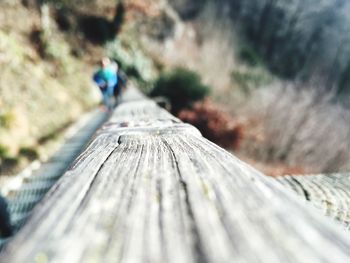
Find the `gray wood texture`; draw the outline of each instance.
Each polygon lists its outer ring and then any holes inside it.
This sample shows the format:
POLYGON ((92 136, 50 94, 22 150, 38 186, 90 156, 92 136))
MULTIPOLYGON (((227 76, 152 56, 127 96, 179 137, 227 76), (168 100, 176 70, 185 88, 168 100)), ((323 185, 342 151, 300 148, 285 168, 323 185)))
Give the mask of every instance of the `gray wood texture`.
POLYGON ((349 230, 350 226, 350 174, 346 174, 327 174, 295 176, 285 176, 277 178, 280 183, 300 196, 304 200, 310 203, 325 215, 333 219, 342 225, 345 229, 349 230))
POLYGON ((112 117, 96 135, 93 141, 36 207, 28 221, 0 255, 1 262, 85 262, 249 262, 279 263, 284 262, 350 262, 350 240, 348 234, 337 225, 308 206, 274 179, 266 177, 214 144, 203 138, 196 128, 181 122, 133 89, 129 89, 121 105, 117 107, 112 117))

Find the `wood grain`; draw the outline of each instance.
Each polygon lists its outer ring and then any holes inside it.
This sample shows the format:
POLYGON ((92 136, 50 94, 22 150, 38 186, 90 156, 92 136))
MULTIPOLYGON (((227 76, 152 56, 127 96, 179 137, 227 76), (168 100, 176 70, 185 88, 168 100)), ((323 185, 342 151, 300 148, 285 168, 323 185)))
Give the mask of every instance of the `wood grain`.
POLYGON ((301 198, 320 210, 321 213, 333 219, 349 231, 350 223, 350 174, 321 174, 319 175, 289 176, 285 176, 277 178, 280 183, 289 189, 298 194, 301 198))
POLYGON ((123 102, 115 111, 111 118, 97 134, 89 146, 74 163, 69 171, 59 180, 35 209, 28 221, 0 256, 1 262, 34 262, 39 259, 45 262, 207 262, 350 262, 350 239, 342 229, 297 198, 276 181, 266 177, 224 150, 207 140, 194 128, 181 122, 142 96, 135 90, 131 89, 125 94, 123 102))

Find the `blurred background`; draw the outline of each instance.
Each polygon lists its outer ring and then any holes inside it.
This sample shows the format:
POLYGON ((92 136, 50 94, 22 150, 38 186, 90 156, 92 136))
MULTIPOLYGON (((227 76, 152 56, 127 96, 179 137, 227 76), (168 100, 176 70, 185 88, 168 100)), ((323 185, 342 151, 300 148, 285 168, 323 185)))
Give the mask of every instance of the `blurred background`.
POLYGON ((126 72, 132 84, 151 96, 167 98, 171 103, 171 110, 177 117, 198 127, 207 138, 224 147, 269 176, 291 174, 350 172, 350 2, 345 0, 122 0, 1 0, 0 8, 0 175, 15 174, 34 160, 47 158, 62 140, 62 133, 84 113, 96 107, 100 101, 100 94, 91 81, 91 76, 100 58, 106 56, 118 62, 121 69, 126 72))

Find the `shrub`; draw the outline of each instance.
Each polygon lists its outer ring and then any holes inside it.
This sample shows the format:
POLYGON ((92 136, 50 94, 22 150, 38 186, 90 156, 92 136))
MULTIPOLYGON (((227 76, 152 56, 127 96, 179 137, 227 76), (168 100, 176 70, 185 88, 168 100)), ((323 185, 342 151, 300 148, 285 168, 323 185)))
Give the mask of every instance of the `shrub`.
POLYGON ((30 161, 31 161, 35 160, 39 158, 39 154, 37 150, 33 148, 29 147, 22 147, 19 151, 19 155, 24 157, 30 161))
POLYGON ((156 82, 153 90, 150 95, 153 96, 163 96, 168 98, 171 102, 174 113, 176 113, 181 109, 185 108, 189 106, 194 102, 202 99, 209 94, 209 87, 203 84, 199 75, 194 72, 184 68, 175 68, 172 72, 166 73, 161 74, 159 78, 156 82))
POLYGON ((271 83, 272 81, 272 77, 266 72, 262 71, 255 71, 251 69, 249 71, 243 72, 245 71, 234 70, 231 74, 231 78, 234 83, 237 84, 241 91, 246 95, 250 95, 250 93, 256 89, 267 85, 271 83))
POLYGON ((257 53, 252 48, 245 46, 243 46, 239 49, 238 54, 238 58, 242 61, 246 63, 250 66, 257 66, 261 64, 262 63, 261 59, 257 53))
POLYGON ((206 100, 202 102, 198 102, 193 105, 192 109, 187 109, 180 111, 178 115, 181 120, 189 123, 193 125, 199 129, 203 136, 215 143, 227 149, 234 150, 238 150, 243 137, 243 126, 232 118, 229 114, 222 111, 219 107, 215 105, 209 100, 206 100))

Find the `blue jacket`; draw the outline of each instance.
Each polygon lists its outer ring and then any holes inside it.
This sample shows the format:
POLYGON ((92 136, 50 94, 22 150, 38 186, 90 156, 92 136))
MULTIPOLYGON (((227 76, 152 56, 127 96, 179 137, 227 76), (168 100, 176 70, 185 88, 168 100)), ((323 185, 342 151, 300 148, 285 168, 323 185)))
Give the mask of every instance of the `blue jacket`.
POLYGON ((113 72, 115 71, 108 67, 103 69, 102 68, 100 69, 94 73, 93 78, 94 82, 101 88, 111 88, 115 86, 117 84, 118 80, 116 72, 113 72))

